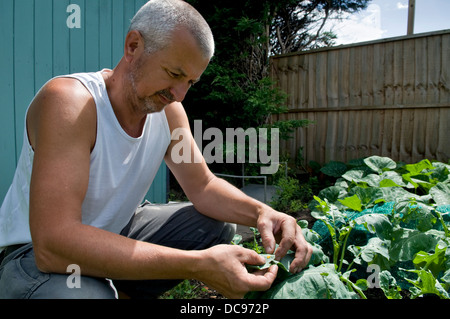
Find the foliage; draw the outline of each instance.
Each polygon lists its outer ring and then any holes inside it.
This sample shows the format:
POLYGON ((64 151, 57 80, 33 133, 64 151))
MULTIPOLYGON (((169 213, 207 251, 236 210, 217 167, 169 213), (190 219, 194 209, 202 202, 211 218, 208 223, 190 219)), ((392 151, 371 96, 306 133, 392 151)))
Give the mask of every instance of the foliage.
POLYGON ((281 47, 285 47, 283 53, 291 52, 312 47, 330 45, 330 41, 322 40, 321 29, 312 31, 315 26, 328 18, 327 12, 354 12, 366 7, 368 0, 351 0, 339 1, 317 0, 313 1, 283 0, 279 1, 259 0, 230 1, 226 0, 207 1, 203 0, 188 0, 207 20, 214 34, 216 45, 215 55, 203 76, 202 81, 192 88, 185 101, 185 105, 192 120, 201 119, 205 121, 205 126, 223 128, 232 127, 239 123, 244 129, 248 127, 257 127, 266 121, 271 114, 276 114, 283 110, 285 97, 273 84, 269 79, 269 59, 272 51, 279 53, 281 47), (284 17, 287 11, 290 17, 288 22, 284 17), (286 41, 292 44, 288 45, 290 51, 286 51, 286 41))
POLYGON ((311 187, 307 184, 300 184, 299 180, 288 176, 284 178, 280 178, 277 183, 277 189, 275 199, 271 202, 271 206, 276 210, 292 215, 298 211, 303 210, 307 208, 307 204, 312 196, 312 192, 311 187))
POLYGON ((201 282, 193 280, 183 280, 183 281, 157 298, 160 299, 198 299, 202 297, 211 293, 208 288, 204 286, 201 282))
POLYGON ((270 9, 272 20, 270 24, 270 37, 271 51, 277 54, 282 54, 299 51, 305 48, 315 48, 323 46, 329 46, 333 44, 337 36, 330 31, 324 30, 325 22, 334 14, 340 14, 344 12, 353 13, 365 8, 370 0, 334 1, 325 0, 307 1, 285 0, 271 3, 270 9))
POLYGON ((202 77, 202 81, 192 88, 185 100, 184 104, 191 120, 202 119, 205 127, 216 127, 220 129, 239 126, 245 129, 249 127, 258 127, 262 124, 267 124, 267 119, 271 114, 283 111, 283 105, 285 101, 285 95, 278 90, 269 79, 268 72, 269 63, 267 53, 260 53, 261 59, 253 59, 251 55, 256 54, 255 51, 265 40, 261 38, 262 30, 261 18, 264 14, 264 5, 259 2, 250 0, 241 2, 192 0, 188 1, 196 7, 209 23, 214 34, 216 45, 215 55, 202 77))
MULTIPOLYGON (((289 120, 271 123, 272 115, 286 112, 286 95, 282 93, 270 79, 269 72, 269 58, 272 54, 321 46, 330 45, 333 34, 324 33, 322 28, 316 26, 329 19, 328 13, 353 12, 364 8, 369 0, 330 1, 326 0, 304 1, 283 0, 279 1, 259 0, 230 1, 226 0, 207 1, 203 0, 188 0, 207 20, 214 34, 216 45, 215 55, 207 69, 202 76, 202 80, 192 88, 183 102, 192 125, 194 120, 202 120, 204 128, 215 127, 223 130, 229 127, 255 128, 266 126, 280 128, 280 138, 288 139, 295 128, 307 126, 310 122, 289 120), (290 10, 290 18, 285 20, 286 9, 290 10)), ((231 167, 233 173, 239 172, 240 167, 231 167)))
POLYGON ((279 280, 266 292, 248 294, 249 298, 366 298, 365 291, 370 287, 380 287, 388 299, 401 299, 403 290, 408 291, 411 298, 432 294, 440 298, 449 299, 450 279, 450 242, 449 219, 445 209, 450 203, 450 165, 426 160, 413 164, 397 163, 386 157, 374 156, 344 164, 331 163, 323 171, 334 176, 342 175, 337 178, 335 185, 323 189, 310 203, 312 214, 317 220, 312 230, 302 227, 306 239, 313 245, 316 254, 308 268, 299 274, 283 274, 283 279, 279 280), (375 271, 373 275, 367 275, 371 271, 375 271))

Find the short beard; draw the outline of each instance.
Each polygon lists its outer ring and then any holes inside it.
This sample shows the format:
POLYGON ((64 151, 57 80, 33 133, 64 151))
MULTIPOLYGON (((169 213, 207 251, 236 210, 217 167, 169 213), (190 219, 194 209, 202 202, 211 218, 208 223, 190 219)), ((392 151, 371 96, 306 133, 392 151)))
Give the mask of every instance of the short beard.
POLYGON ((141 78, 142 78, 141 74, 139 70, 143 63, 139 60, 136 64, 130 71, 128 78, 128 81, 130 85, 130 90, 128 90, 127 99, 133 104, 133 108, 146 113, 153 113, 158 111, 157 105, 152 101, 150 97, 142 98, 138 96, 136 82, 141 78))
POLYGON ((128 76, 128 81, 130 85, 127 95, 128 100, 133 104, 133 108, 140 111, 147 113, 152 113, 159 112, 163 110, 165 106, 161 107, 159 96, 160 95, 164 96, 167 99, 172 102, 176 99, 174 97, 169 90, 162 90, 157 92, 151 96, 149 96, 142 98, 138 96, 136 83, 142 79, 142 74, 140 70, 144 62, 142 56, 132 68, 128 76))

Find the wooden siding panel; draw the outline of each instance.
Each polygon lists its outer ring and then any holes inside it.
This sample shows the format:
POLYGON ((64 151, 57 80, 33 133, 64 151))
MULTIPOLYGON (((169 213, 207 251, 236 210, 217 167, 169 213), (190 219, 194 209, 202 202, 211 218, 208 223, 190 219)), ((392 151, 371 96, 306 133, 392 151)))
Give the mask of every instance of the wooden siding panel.
POLYGON ((1 72, 0 81, 0 108, 1 112, 0 121, 0 196, 5 195, 13 178, 16 162, 15 122, 14 105, 15 101, 14 88, 14 49, 13 45, 14 39, 14 0, 2 0, 0 3, 0 39, 2 39, 0 51, 0 68, 1 72))
POLYGON ((34 90, 35 92, 45 84, 53 75, 53 37, 52 33, 53 27, 53 0, 41 0, 38 5, 35 6, 35 17, 34 26, 35 30, 39 30, 39 32, 35 32, 34 41, 34 68, 35 72, 34 77, 34 90))
POLYGON ((86 15, 85 36, 85 42, 86 46, 85 53, 86 64, 85 66, 87 72, 94 72, 100 70, 100 63, 99 59, 100 55, 99 48, 100 37, 99 28, 99 14, 100 12, 99 1, 87 1, 86 4, 85 17, 86 15))
MULTIPOLYGON (((70 14, 66 12, 68 6, 70 2, 67 0, 59 0, 57 1, 53 1, 53 76, 69 74, 70 72, 70 30, 67 26, 67 18, 70 14)), ((41 36, 46 36, 42 34, 41 36)))
POLYGON ((112 60, 112 4, 111 0, 99 0, 99 9, 100 7, 99 16, 99 33, 100 37, 98 45, 99 45, 99 68, 106 68, 113 69, 112 60))
MULTIPOLYGON (((81 17, 81 28, 73 28, 69 30, 69 53, 70 64, 68 73, 77 73, 86 69, 86 61, 87 57, 85 54, 86 49, 85 45, 86 17, 86 2, 91 0, 78 0, 70 2, 76 4, 80 7, 81 17)), ((68 14, 66 12, 66 17, 68 14)))
POLYGON ((14 42, 13 46, 14 50, 14 90, 15 100, 14 110, 15 114, 16 154, 17 159, 20 154, 23 141, 23 133, 25 112, 30 102, 34 96, 35 91, 34 82, 34 31, 34 5, 26 0, 14 0, 14 42))
POLYGON ((128 26, 127 22, 124 24, 123 12, 124 10, 124 0, 112 0, 112 32, 113 36, 112 37, 112 62, 114 67, 119 62, 123 55, 124 51, 124 39, 126 35, 126 31, 124 29, 124 25, 128 26))
MULTIPOLYGON (((16 163, 22 148, 25 111, 36 93, 44 84, 54 76, 80 72, 91 72, 114 67, 122 57, 124 50, 123 46, 130 22, 136 11, 147 1, 145 0, 0 0, 0 74, 0 107, 1 111, 0 124, 0 200, 4 197, 13 178, 16 163), (69 4, 77 4, 81 10, 81 28, 68 29, 66 21, 70 13, 66 11, 69 4)), ((167 194, 167 168, 163 163, 146 198, 153 202, 166 202, 167 194)))

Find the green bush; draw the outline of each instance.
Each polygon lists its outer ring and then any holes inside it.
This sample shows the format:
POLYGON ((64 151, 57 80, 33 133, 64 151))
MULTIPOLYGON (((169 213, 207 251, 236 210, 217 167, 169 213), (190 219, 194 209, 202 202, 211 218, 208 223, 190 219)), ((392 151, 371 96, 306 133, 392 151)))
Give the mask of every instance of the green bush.
POLYGON ((277 184, 277 190, 275 200, 271 202, 271 206, 275 209, 282 212, 292 215, 297 212, 302 210, 307 209, 307 204, 313 196, 311 188, 307 183, 301 185, 299 180, 295 178, 291 177, 285 178, 280 178, 277 184))

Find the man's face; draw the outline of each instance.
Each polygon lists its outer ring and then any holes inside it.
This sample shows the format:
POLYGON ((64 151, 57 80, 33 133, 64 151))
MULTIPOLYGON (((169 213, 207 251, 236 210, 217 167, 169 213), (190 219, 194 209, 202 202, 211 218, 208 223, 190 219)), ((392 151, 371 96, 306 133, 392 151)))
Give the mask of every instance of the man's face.
POLYGON ((159 112, 163 110, 166 105, 175 102, 182 102, 187 92, 192 85, 199 80, 201 75, 207 67, 209 60, 203 56, 195 41, 187 31, 183 30, 175 31, 172 43, 166 48, 160 51, 150 54, 143 53, 134 60, 130 66, 128 99, 136 110, 146 113, 159 112))

